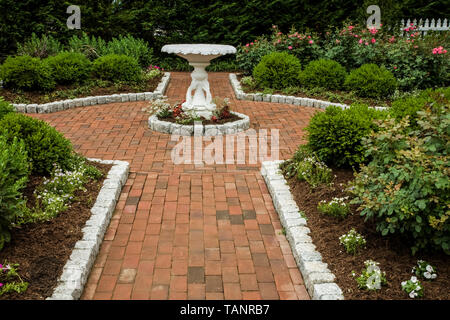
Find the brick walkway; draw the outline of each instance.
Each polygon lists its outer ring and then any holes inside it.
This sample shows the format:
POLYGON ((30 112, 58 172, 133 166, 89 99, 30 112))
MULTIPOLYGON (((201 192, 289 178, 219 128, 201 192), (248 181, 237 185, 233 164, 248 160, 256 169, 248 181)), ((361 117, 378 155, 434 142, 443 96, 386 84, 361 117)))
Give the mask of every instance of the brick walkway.
MULTIPOLYGON (((71 140, 76 150, 89 157, 130 161, 130 175, 122 192, 82 299, 309 299, 282 228, 263 179, 259 172, 259 164, 226 164, 195 166, 191 164, 173 165, 170 152, 177 142, 170 140, 170 135, 153 132, 147 126, 148 115, 141 110, 149 102, 132 102, 79 108, 50 114, 39 114, 34 116, 46 120, 71 140)), ((233 110, 250 115, 252 129, 279 129, 280 159, 289 158, 302 141, 304 127, 317 109, 288 105, 236 100, 226 73, 210 73, 209 78, 213 96, 229 97, 234 105, 233 110)), ((189 73, 173 73, 167 93, 172 102, 183 100, 190 81, 189 73)))

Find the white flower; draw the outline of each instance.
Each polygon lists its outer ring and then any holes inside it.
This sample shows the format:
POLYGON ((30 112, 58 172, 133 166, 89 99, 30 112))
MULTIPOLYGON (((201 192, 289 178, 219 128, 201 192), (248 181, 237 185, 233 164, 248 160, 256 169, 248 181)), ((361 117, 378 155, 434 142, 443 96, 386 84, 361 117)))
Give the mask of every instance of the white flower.
POLYGON ((409 293, 409 297, 411 298, 415 298, 415 294, 414 291, 412 291, 409 293))
POLYGON ((417 283, 417 278, 414 276, 412 276, 410 280, 414 283, 417 283))
POLYGON ((426 269, 428 272, 432 272, 433 271, 433 267, 431 265, 427 265, 426 268, 426 269))
POLYGON ((425 273, 423 274, 426 279, 430 279, 431 277, 431 276, 430 272, 426 271, 427 272, 423 272, 425 273))
POLYGON ((401 282, 402 287, 404 287, 407 283, 408 282, 405 281, 401 282))

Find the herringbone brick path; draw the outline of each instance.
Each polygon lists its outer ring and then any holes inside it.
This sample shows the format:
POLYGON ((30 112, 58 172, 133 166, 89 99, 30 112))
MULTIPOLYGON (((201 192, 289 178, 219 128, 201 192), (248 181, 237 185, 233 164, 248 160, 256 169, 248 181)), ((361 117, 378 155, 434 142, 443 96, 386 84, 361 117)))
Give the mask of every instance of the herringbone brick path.
MULTIPOLYGON (((116 159, 130 162, 130 174, 119 200, 82 298, 87 299, 309 299, 282 228, 263 179, 259 173, 260 163, 228 164, 197 165, 191 164, 175 165, 171 159, 171 151, 178 141, 171 141, 170 135, 150 131, 147 125, 148 114, 141 110, 149 103, 141 101, 78 108, 50 114, 32 115, 50 123, 71 140, 76 150, 86 156, 104 159, 116 159)), ((279 104, 236 100, 226 73, 209 73, 212 95, 231 98, 234 110, 250 116, 252 130, 265 129, 269 130, 279 129, 280 160, 290 157, 303 140, 303 129, 317 109, 279 104)), ((189 73, 173 73, 166 95, 173 102, 182 101, 190 81, 189 73)), ((231 150, 232 153, 249 152, 248 144, 245 150, 231 150)))

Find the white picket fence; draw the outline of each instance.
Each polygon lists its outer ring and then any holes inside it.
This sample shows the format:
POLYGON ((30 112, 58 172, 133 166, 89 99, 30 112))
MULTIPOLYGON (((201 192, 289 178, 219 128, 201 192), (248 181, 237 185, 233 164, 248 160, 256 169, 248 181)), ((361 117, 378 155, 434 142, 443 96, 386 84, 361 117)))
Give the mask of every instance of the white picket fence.
POLYGON ((428 31, 449 31, 450 29, 450 20, 446 19, 440 20, 442 19, 436 19, 438 20, 433 19, 429 20, 430 19, 424 19, 426 20, 421 19, 417 20, 418 19, 412 19, 414 20, 408 19, 406 21, 403 18, 401 21, 401 27, 400 27, 402 36, 404 33, 404 29, 411 26, 411 22, 413 25, 418 27, 418 31, 421 32, 421 35, 426 35, 428 31))

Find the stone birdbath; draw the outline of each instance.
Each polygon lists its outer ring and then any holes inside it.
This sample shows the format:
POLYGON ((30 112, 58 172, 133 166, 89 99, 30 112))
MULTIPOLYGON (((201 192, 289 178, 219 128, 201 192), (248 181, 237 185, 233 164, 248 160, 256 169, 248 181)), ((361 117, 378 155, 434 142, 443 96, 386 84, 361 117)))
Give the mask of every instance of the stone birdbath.
POLYGON ((163 46, 161 50, 163 52, 176 54, 181 57, 187 60, 194 69, 191 75, 192 80, 186 94, 186 100, 182 105, 183 110, 189 112, 194 112, 197 116, 202 116, 207 119, 211 119, 212 113, 216 107, 212 100, 208 79, 208 75, 205 69, 210 63, 210 61, 222 55, 236 53, 236 48, 229 45, 203 44, 173 44, 163 46))

